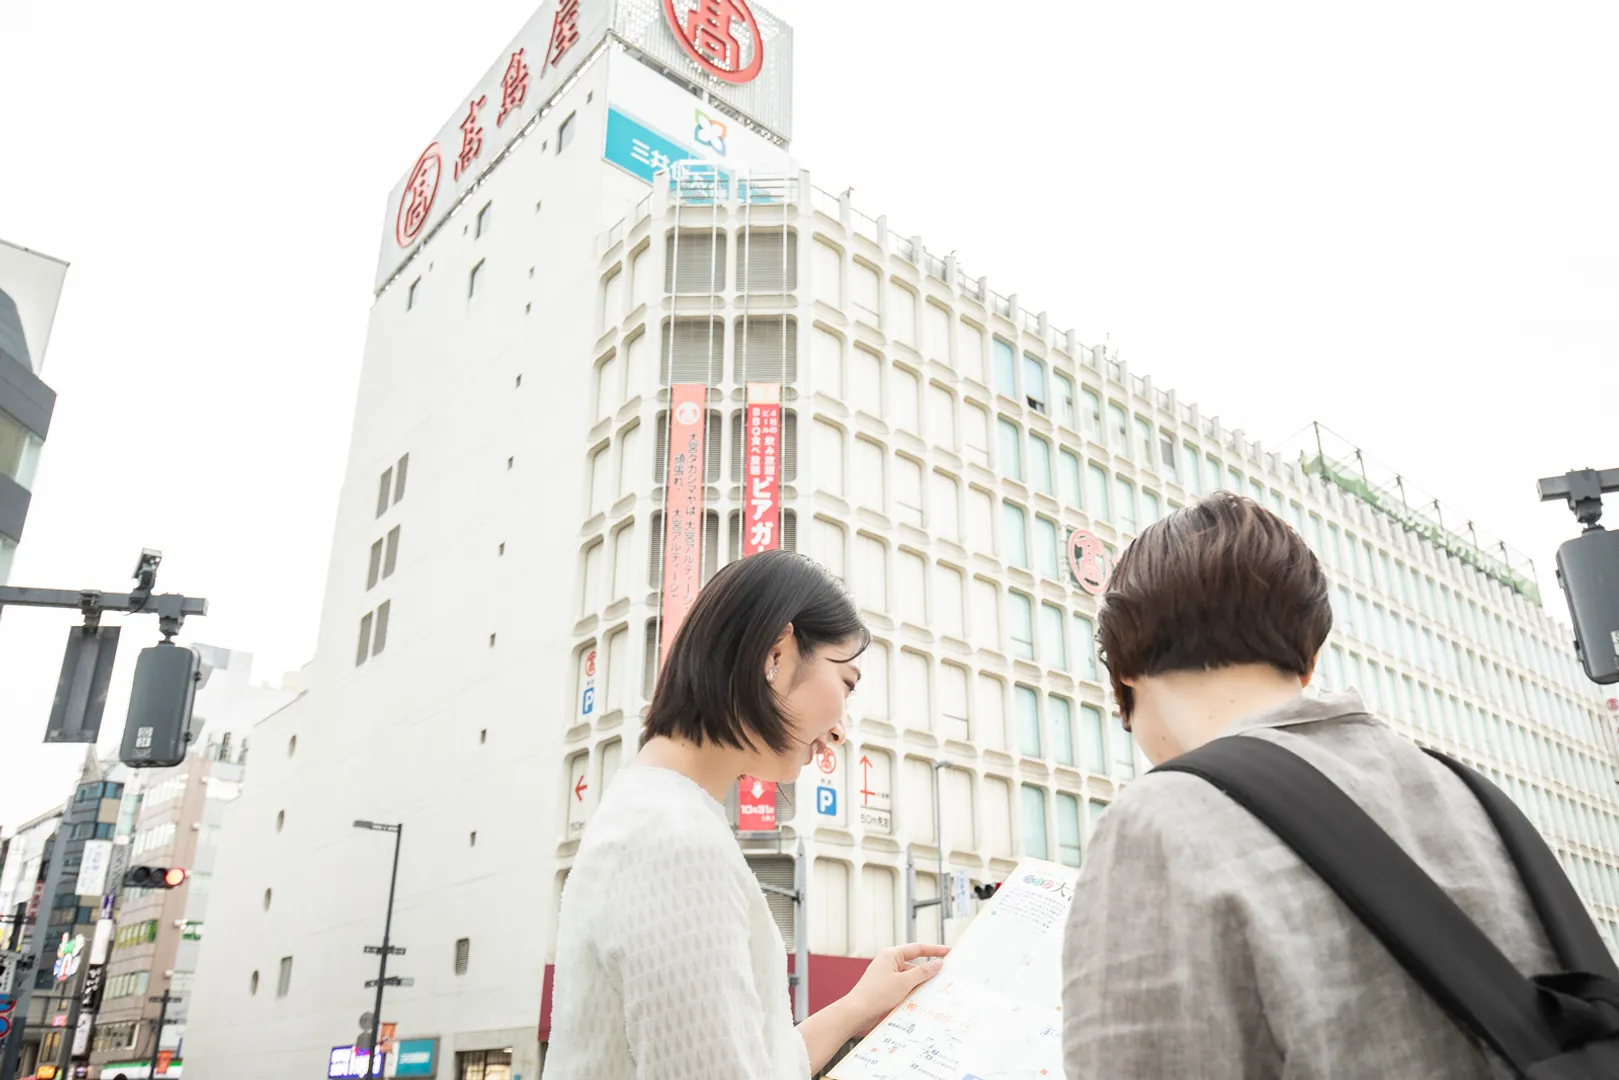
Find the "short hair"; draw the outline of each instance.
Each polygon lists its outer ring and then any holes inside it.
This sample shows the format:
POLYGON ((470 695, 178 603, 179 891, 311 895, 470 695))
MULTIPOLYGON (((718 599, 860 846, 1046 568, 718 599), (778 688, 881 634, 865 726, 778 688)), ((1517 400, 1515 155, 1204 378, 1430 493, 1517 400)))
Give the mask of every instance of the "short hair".
POLYGON ((1132 693, 1122 680, 1179 671, 1204 671, 1245 664, 1265 664, 1289 674, 1309 674, 1333 624, 1328 578, 1304 540, 1284 521, 1248 497, 1222 492, 1200 500, 1145 529, 1120 558, 1108 582, 1098 620, 1098 639, 1121 715, 1128 723, 1133 707, 1132 693))
POLYGON ((760 743, 779 755, 792 746, 792 734, 773 685, 764 677, 768 654, 790 623, 798 651, 807 659, 824 647, 855 639, 855 650, 839 660, 853 659, 866 650, 871 636, 843 584, 809 557, 778 549, 746 557, 721 569, 701 591, 668 649, 641 737, 641 744, 656 736, 684 738, 699 746, 711 742, 736 749, 757 750, 760 743))

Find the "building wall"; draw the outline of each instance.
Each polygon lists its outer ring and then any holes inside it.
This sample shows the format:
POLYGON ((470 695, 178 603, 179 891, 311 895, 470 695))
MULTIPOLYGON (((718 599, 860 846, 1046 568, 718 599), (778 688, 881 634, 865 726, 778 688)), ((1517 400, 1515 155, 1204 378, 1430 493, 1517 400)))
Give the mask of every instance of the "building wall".
POLYGON ((64 262, 0 240, 0 585, 5 583, 30 504, 35 471, 54 410, 55 395, 40 377, 67 267, 64 262))

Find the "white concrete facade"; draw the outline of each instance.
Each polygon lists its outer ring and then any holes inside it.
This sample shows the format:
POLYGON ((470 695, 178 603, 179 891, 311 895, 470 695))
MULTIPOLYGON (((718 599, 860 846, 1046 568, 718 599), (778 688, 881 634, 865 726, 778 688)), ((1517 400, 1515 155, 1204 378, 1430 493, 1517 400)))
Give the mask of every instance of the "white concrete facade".
MULTIPOLYGON (((1557 846, 1612 941, 1619 930, 1619 805, 1613 794, 1614 739, 1556 624, 1529 600, 1064 334, 795 173, 759 185, 770 200, 692 205, 602 162, 607 96, 616 50, 592 67, 375 301, 316 654, 303 696, 253 729, 252 777, 228 813, 188 1031, 186 1068, 202 1080, 321 1077, 330 1048, 353 1041, 375 972, 392 854, 387 837, 351 828, 356 818, 405 824, 391 970, 416 984, 388 991, 384 1014, 404 1038, 440 1038, 439 1077, 454 1077, 455 1052, 512 1048, 512 1077, 538 1077, 537 1023, 561 884, 594 800, 634 745, 655 666, 664 377, 710 383, 707 570, 732 558, 740 491, 734 427, 748 381, 785 381, 784 538, 843 576, 876 632, 847 750, 826 783, 814 767, 783 801, 783 851, 804 838, 812 864, 809 938, 814 953, 866 955, 901 938, 904 854, 933 866, 932 762, 941 758, 947 866, 993 881, 1022 853, 1078 862, 1094 818, 1142 766, 1115 719, 1088 636, 1096 602, 1067 578, 1059 552, 1069 528, 1088 528, 1117 551, 1147 522, 1216 485, 1236 486, 1280 510, 1317 546, 1349 599, 1321 666, 1326 685, 1363 685, 1373 706, 1410 732, 1482 766, 1509 786, 1557 846), (598 705, 581 715, 583 658, 594 651, 598 705), (835 789, 838 812, 820 815, 811 790, 835 789)), ((761 873, 773 873, 774 844, 749 847, 761 873)))

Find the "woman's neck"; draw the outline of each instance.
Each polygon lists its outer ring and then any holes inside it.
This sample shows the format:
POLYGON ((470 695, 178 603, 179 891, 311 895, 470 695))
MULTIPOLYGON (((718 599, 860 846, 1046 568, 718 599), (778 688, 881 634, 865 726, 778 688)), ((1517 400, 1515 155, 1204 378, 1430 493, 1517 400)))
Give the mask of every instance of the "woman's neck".
POLYGON ((723 803, 731 787, 746 770, 743 752, 712 745, 700 747, 687 741, 658 735, 649 740, 636 757, 637 764, 670 770, 685 776, 700 786, 718 802, 723 803))

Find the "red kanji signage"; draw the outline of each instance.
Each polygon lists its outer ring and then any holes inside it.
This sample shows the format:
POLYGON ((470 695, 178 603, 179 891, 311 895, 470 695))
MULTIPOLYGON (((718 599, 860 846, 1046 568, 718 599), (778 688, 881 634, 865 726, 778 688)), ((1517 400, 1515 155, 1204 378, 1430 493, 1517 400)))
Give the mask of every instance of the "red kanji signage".
POLYGON ((1082 589, 1094 596, 1101 595, 1105 588, 1111 572, 1111 559, 1103 542, 1088 530, 1075 530, 1070 534, 1068 542, 1068 564, 1075 581, 1082 589))
POLYGON ((554 17, 551 37, 546 60, 547 64, 554 67, 559 65, 562 58, 579 40, 578 18, 579 14, 579 0, 560 0, 554 17))
POLYGON ((502 79, 502 99, 496 122, 499 127, 509 115, 521 108, 526 99, 529 79, 529 70, 525 60, 526 49, 519 49, 512 54, 506 71, 502 79))
POLYGON ((741 554, 745 556, 779 548, 781 509, 779 493, 780 405, 780 387, 776 384, 750 384, 747 389, 746 493, 741 554))
POLYGON ((461 121, 462 143, 461 150, 456 159, 453 171, 454 178, 459 179, 462 175, 482 153, 484 129, 478 118, 478 111, 486 104, 487 96, 481 95, 470 102, 466 117, 461 121))
POLYGON ((746 832, 757 832, 774 831, 777 827, 776 783, 744 775, 739 780, 739 811, 737 829, 746 832))
POLYGON ((665 19, 687 53, 705 72, 723 81, 736 84, 750 82, 761 73, 764 57, 764 48, 759 24, 744 0, 664 0, 665 19))
POLYGON ((435 142, 422 153, 409 176, 399 203, 396 219, 396 240, 401 247, 407 247, 420 236, 436 199, 442 171, 442 155, 440 145, 435 142))

